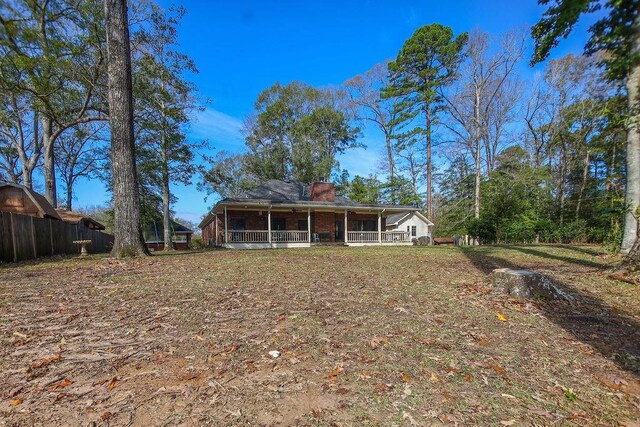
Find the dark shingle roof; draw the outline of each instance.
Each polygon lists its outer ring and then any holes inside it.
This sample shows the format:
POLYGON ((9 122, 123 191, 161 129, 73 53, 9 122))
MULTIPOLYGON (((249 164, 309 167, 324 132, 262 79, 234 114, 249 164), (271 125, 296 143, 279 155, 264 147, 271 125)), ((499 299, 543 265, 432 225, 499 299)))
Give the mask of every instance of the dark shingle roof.
MULTIPOLYGON (((162 220, 158 221, 152 221, 144 224, 143 231, 144 238, 146 242, 153 241, 163 241, 164 237, 164 230, 162 220)), ((194 232, 185 226, 171 219, 171 226, 175 234, 191 234, 194 232)))
MULTIPOLYGON (((320 201, 312 201, 310 198, 310 186, 298 182, 277 180, 273 179, 266 182, 236 198, 226 198, 220 201, 220 203, 242 203, 244 202, 254 204, 309 204, 310 201, 314 205, 345 207, 402 207, 402 206, 379 204, 368 204, 359 202, 337 195, 334 202, 320 201)), ((414 207, 406 206, 409 209, 415 209, 414 207)))
POLYGON ((310 198, 310 186, 299 182, 278 180, 273 179, 265 182, 254 189, 247 191, 239 197, 233 198, 226 198, 219 201, 210 213, 204 217, 199 226, 202 228, 212 221, 213 217, 213 213, 219 205, 234 204, 261 205, 297 205, 313 207, 366 208, 382 209, 386 208, 401 209, 405 209, 409 211, 414 211, 418 209, 412 206, 405 206, 385 204, 370 204, 358 202, 345 197, 337 196, 333 202, 312 200, 310 198))
POLYGON ((408 215, 410 214, 405 212, 403 213, 399 213, 390 215, 386 217, 386 225, 395 224, 401 220, 408 215))

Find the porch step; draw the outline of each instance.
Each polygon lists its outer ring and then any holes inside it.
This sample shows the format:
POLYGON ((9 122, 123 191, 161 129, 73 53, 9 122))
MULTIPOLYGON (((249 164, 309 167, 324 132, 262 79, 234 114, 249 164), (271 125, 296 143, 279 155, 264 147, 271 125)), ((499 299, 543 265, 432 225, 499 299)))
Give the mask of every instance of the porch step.
POLYGON ((346 246, 344 242, 313 242, 312 241, 311 246, 346 246))

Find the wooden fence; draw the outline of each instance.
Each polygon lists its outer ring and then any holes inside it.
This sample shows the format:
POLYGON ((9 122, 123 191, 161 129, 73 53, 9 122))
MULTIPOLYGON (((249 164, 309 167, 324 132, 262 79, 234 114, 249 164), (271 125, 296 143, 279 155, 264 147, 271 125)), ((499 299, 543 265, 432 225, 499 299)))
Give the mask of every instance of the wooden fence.
POLYGON ((76 240, 90 240, 89 253, 109 252, 113 244, 113 236, 102 232, 90 229, 81 224, 73 224, 62 221, 41 218, 5 212, 0 212, 0 262, 15 262, 47 256, 67 254, 79 254, 80 247, 72 242, 76 240))

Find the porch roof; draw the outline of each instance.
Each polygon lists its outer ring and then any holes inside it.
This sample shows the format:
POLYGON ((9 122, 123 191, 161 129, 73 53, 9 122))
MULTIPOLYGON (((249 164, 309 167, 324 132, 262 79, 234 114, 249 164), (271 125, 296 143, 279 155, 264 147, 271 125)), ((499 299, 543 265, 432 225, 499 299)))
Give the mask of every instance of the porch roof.
POLYGON ((207 225, 214 219, 215 215, 223 212, 224 207, 232 208, 261 210, 274 209, 300 209, 325 210, 333 208, 340 211, 348 210, 355 211, 361 211, 366 210, 370 211, 407 212, 418 212, 419 208, 403 205, 377 204, 366 204, 357 202, 344 198, 336 198, 336 202, 306 201, 295 201, 281 202, 265 199, 234 199, 229 198, 219 201, 201 222, 198 227, 202 228, 207 225))
POLYGON ((240 197, 221 199, 201 222, 198 227, 202 228, 209 224, 217 213, 222 213, 225 206, 243 209, 252 209, 261 210, 274 208, 289 209, 334 209, 342 211, 347 210, 363 210, 401 212, 415 212, 420 210, 416 207, 399 205, 383 204, 370 204, 362 203, 340 196, 336 196, 334 201, 327 201, 311 200, 309 186, 298 182, 275 180, 268 181, 253 189, 246 192, 240 197))

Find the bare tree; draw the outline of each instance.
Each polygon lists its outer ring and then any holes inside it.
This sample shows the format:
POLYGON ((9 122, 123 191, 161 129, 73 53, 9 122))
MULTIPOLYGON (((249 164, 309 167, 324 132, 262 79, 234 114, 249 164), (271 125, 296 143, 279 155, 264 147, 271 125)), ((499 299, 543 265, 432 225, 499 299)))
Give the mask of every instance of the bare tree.
POLYGON ((0 144, 5 161, 3 163, 9 168, 5 170, 15 183, 19 181, 28 188, 33 188, 33 172, 38 165, 42 154, 42 142, 39 136, 38 114, 31 111, 24 97, 20 97, 14 94, 9 94, 1 98, 0 113, 0 144), (10 172, 11 167, 17 169, 16 158, 19 162, 20 174, 10 172))
POLYGON ((65 189, 66 196, 65 201, 67 211, 72 209, 73 191, 77 180, 83 177, 90 178, 100 174, 108 157, 108 152, 101 134, 107 124, 101 123, 96 125, 86 124, 76 127, 60 136, 57 141, 58 160, 56 166, 65 189))
POLYGON ((380 98, 381 89, 389 85, 388 72, 388 62, 376 64, 372 69, 345 82, 343 86, 346 93, 348 107, 352 109, 357 118, 373 123, 382 133, 385 139, 386 161, 385 169, 388 174, 388 180, 391 186, 391 202, 396 204, 397 196, 397 189, 395 184, 396 172, 396 163, 394 145, 394 140, 401 124, 397 122, 399 114, 398 109, 399 97, 380 98))
POLYGON ((114 227, 115 239, 112 254, 118 258, 132 256, 149 255, 143 238, 140 213, 134 141, 132 82, 130 44, 126 0, 104 0, 105 8, 107 36, 107 56, 109 89, 108 93, 110 112, 109 118, 111 133, 111 151, 115 222, 114 227))
MULTIPOLYGON (((507 33, 499 39, 496 45, 492 47, 489 35, 479 30, 475 30, 470 34, 466 52, 466 60, 461 67, 460 78, 453 91, 445 96, 452 123, 448 126, 460 140, 465 142, 474 159, 475 180, 474 199, 474 218, 480 217, 480 186, 482 179, 482 144, 493 158, 492 148, 497 148, 499 143, 488 141, 490 134, 499 137, 505 125, 504 121, 515 102, 508 90, 510 80, 519 61, 523 58, 525 47, 524 31, 516 30, 507 33)), ((487 159, 489 165, 493 164, 491 160, 487 159)))

